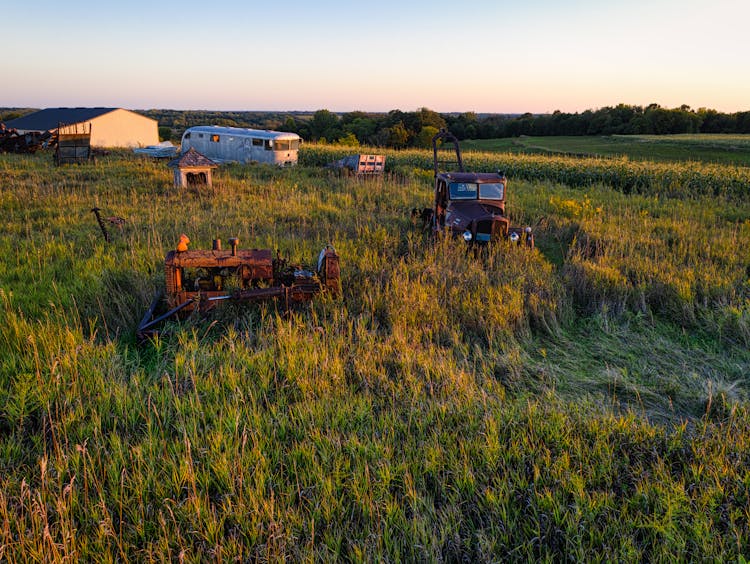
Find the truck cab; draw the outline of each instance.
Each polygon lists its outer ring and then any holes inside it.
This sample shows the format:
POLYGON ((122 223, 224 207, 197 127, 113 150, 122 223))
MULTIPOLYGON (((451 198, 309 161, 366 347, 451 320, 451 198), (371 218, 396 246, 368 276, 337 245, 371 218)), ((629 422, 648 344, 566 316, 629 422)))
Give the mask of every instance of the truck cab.
POLYGON ((433 137, 434 167, 434 205, 432 217, 432 226, 434 234, 445 233, 461 237, 470 245, 478 244, 482 245, 502 240, 533 247, 535 242, 530 228, 511 227, 505 212, 506 189, 508 182, 505 174, 500 172, 488 173, 465 172, 457 139, 449 132, 442 130, 433 137), (453 143, 456 161, 440 161, 438 157, 438 144, 441 140, 453 143), (439 169, 448 162, 457 165, 458 171, 446 172, 439 169))

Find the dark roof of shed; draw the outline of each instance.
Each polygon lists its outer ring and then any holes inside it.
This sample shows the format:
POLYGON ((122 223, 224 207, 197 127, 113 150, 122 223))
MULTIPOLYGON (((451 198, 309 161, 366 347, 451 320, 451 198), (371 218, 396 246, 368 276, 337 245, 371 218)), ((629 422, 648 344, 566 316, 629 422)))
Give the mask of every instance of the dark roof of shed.
POLYGON ((214 168, 218 166, 215 162, 204 156, 192 147, 181 156, 167 163, 169 167, 177 167, 181 168, 192 167, 209 167, 214 168))
POLYGON ((47 108, 10 121, 6 122, 6 127, 24 130, 45 131, 57 128, 60 123, 69 124, 84 122, 119 109, 120 108, 106 108, 102 107, 94 108, 80 108, 47 108))

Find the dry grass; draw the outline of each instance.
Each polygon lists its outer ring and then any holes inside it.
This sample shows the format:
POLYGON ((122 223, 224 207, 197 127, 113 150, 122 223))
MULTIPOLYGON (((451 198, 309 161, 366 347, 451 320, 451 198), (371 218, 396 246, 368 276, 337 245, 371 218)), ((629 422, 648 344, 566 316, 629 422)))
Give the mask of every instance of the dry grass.
POLYGON ((737 560, 749 552, 748 300, 747 260, 748 204, 621 195, 599 185, 581 191, 553 183, 510 181, 514 221, 537 221, 537 252, 500 247, 475 260, 453 241, 430 242, 408 219, 408 209, 429 204, 429 175, 400 162, 398 175, 370 182, 339 178, 317 168, 222 167, 212 193, 175 192, 164 164, 117 154, 92 166, 55 169, 46 157, 1 156, 0 227, 0 382, 5 393, 0 402, 0 560, 409 560, 737 560), (199 249, 217 237, 238 236, 242 245, 275 248, 301 262, 309 262, 324 243, 333 243, 342 257, 344 298, 320 301, 286 318, 271 305, 230 309, 212 318, 184 323, 172 334, 142 349, 134 345, 133 328, 163 277, 160 262, 184 231, 199 249), (95 205, 128 221, 105 245, 90 209, 95 205))

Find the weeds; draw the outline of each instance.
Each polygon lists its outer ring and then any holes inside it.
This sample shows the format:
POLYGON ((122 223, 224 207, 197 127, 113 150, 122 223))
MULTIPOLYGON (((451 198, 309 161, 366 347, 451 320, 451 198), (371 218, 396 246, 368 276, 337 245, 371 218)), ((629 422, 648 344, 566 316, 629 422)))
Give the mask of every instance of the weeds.
POLYGON ((399 174, 370 182, 339 178, 317 168, 224 167, 218 170, 211 193, 174 190, 166 166, 118 153, 92 166, 54 169, 44 156, 2 155, 0 250, 0 385, 0 560, 332 560, 605 560, 740 559, 749 552, 747 367, 748 356, 747 203, 620 194, 598 184, 580 190, 544 181, 512 180, 509 207, 516 222, 536 223, 538 251, 499 246, 475 258, 454 240, 431 241, 408 221, 409 209, 429 204, 430 188, 423 173, 398 160, 399 174), (214 238, 238 237, 242 246, 279 249, 294 260, 307 263, 326 242, 334 244, 342 258, 343 299, 318 301, 288 316, 270 304, 223 310, 211 318, 191 320, 143 349, 134 345, 134 327, 162 279, 163 256, 185 231, 196 248, 206 248, 214 238), (106 244, 89 209, 95 205, 128 221, 106 244))

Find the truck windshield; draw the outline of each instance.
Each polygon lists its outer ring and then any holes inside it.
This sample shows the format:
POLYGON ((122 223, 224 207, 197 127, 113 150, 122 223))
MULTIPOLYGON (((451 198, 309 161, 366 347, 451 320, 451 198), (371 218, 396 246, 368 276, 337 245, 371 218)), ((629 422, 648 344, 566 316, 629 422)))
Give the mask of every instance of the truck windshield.
POLYGON ((476 199, 477 197, 478 187, 476 183, 463 183, 453 182, 449 184, 449 192, 451 200, 476 199))
POLYGON ((479 185, 479 199, 502 200, 504 196, 504 183, 484 183, 479 185))

